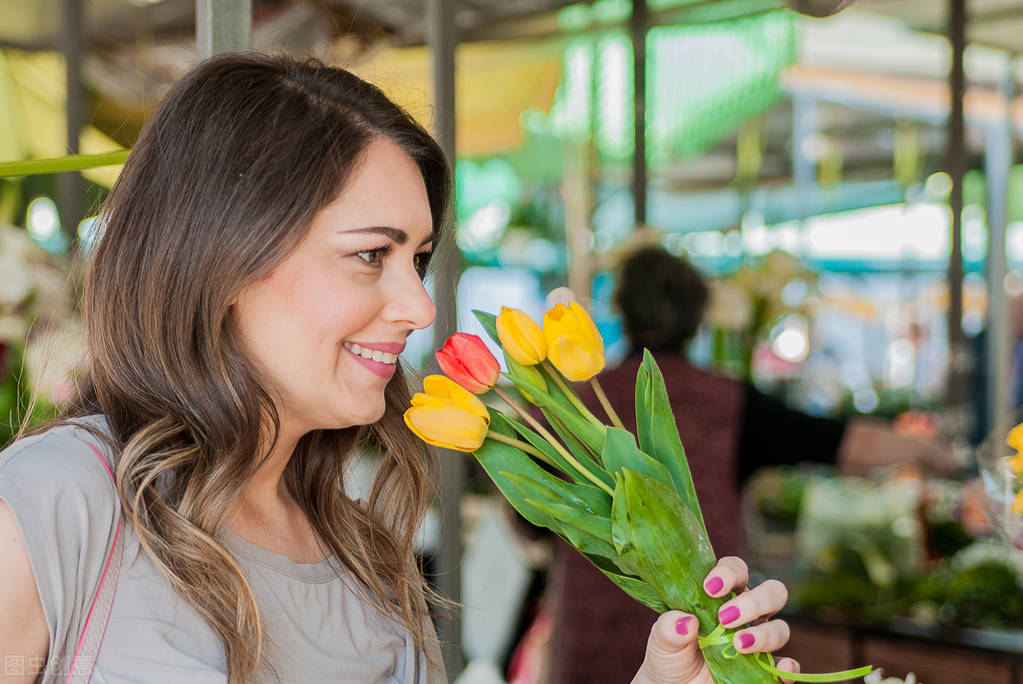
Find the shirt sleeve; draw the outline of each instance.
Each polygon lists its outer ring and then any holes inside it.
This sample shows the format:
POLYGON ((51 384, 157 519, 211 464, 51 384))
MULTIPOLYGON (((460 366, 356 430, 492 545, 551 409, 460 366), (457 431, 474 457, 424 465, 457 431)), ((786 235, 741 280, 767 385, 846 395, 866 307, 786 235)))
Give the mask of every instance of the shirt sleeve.
POLYGON ((844 421, 811 416, 787 407, 784 403, 761 392, 747 382, 739 443, 738 464, 738 476, 741 484, 758 468, 769 465, 792 465, 802 462, 835 463, 846 425, 844 421))
POLYGON ((46 682, 67 655, 69 643, 72 653, 94 594, 111 544, 119 510, 114 483, 96 454, 84 440, 88 433, 78 428, 63 426, 18 441, 0 453, 0 498, 6 502, 15 517, 25 544, 50 634, 46 682))

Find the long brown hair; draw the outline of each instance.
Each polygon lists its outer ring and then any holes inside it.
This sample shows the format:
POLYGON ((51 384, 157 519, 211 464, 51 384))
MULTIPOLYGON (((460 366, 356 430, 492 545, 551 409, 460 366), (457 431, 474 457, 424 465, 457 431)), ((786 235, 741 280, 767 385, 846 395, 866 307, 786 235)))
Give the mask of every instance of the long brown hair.
MULTIPOLYGON (((268 385, 247 357, 228 309, 242 288, 268 274, 299 243, 316 213, 338 196, 370 141, 388 137, 419 165, 428 194, 435 232, 440 235, 449 201, 451 180, 444 154, 426 131, 375 87, 341 69, 281 56, 230 54, 200 63, 168 92, 145 127, 102 210, 103 234, 90 258, 82 299, 88 358, 79 398, 64 419, 99 412, 107 418, 119 456, 116 474, 121 504, 145 551, 181 596, 212 626, 224 644, 229 682, 248 681, 263 666, 273 667, 254 594, 234 558, 215 538, 231 503, 268 452, 264 434, 276 440, 279 423, 268 385)), ((409 628, 419 649, 427 650, 425 586, 412 552, 415 534, 430 500, 432 458, 401 424, 409 393, 400 365, 386 392, 386 414, 376 425, 312 432, 301 439, 285 471, 284 482, 329 549, 381 605, 409 628), (341 480, 351 453, 367 440, 382 447, 385 454, 367 501, 361 504, 346 497, 341 480)))

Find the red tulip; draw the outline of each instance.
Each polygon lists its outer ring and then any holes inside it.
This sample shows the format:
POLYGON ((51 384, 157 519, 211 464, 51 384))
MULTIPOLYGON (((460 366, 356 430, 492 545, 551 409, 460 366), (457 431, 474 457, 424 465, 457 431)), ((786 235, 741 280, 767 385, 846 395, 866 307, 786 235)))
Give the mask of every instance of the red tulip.
POLYGON ((449 378, 465 389, 475 394, 485 393, 493 387, 499 377, 500 367, 497 360, 478 336, 464 333, 455 333, 445 343, 441 350, 436 353, 436 358, 441 369, 449 378))

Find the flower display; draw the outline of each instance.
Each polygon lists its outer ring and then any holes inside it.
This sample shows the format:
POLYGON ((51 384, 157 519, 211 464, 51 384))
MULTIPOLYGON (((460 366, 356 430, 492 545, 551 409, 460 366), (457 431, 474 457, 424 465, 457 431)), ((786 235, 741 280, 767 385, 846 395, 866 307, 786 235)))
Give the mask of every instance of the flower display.
POLYGON ((573 301, 568 304, 557 304, 544 315, 543 330, 548 346, 548 355, 552 363, 567 379, 575 382, 588 380, 601 371, 605 364, 603 340, 589 315, 578 303, 573 301))
POLYGON ((488 410, 478 398, 455 382, 442 375, 431 375, 424 379, 424 392, 415 394, 411 401, 412 406, 404 414, 405 423, 419 438, 431 445, 468 452, 476 450, 482 445, 487 434, 490 418, 488 410))
MULTIPOLYGON (((1018 478, 1023 472, 1023 422, 1013 427, 1007 434, 1005 440, 1005 444, 1017 452, 1007 460, 1009 467, 1018 478)), ((1017 514, 1023 515, 1023 489, 1018 486, 1014 487, 1017 489, 1012 507, 1012 511, 1017 514)))
POLYGON ((35 244, 25 229, 0 223, 0 417, 0 447, 9 442, 23 419, 35 422, 51 417, 54 408, 70 399, 74 369, 83 352, 83 340, 78 316, 63 295, 67 265, 35 244), (31 416, 27 416, 34 395, 37 400, 31 416))
POLYGON ((450 378, 467 390, 475 394, 479 394, 489 391, 497 381, 500 371, 500 366, 497 360, 478 336, 465 333, 455 333, 445 343, 441 350, 436 353, 436 359, 442 371, 450 378))
POLYGON ((500 343, 506 354, 523 366, 532 366, 541 362, 547 357, 548 349, 547 341, 542 328, 523 311, 506 307, 502 307, 501 311, 496 320, 496 329, 500 343))
MULTIPOLYGON (((592 320, 578 302, 556 303, 543 318, 542 334, 548 350, 545 361, 535 322, 516 310, 503 308, 500 316, 474 311, 489 335, 504 349, 511 386, 546 417, 548 426, 497 383, 491 390, 513 410, 515 418, 487 408, 463 386, 464 364, 452 364, 455 377, 428 376, 422 392, 415 395, 404 419, 416 435, 433 445, 472 452, 506 499, 526 519, 563 537, 631 597, 658 612, 679 608, 695 615, 700 623, 699 645, 715 681, 729 684, 775 682, 781 675, 797 681, 838 681, 864 676, 870 667, 826 675, 794 675, 776 669, 769 654, 743 655, 732 649, 733 632, 718 624, 718 611, 725 599, 708 597, 700 583, 716 563, 662 375, 648 351, 637 374, 636 433, 625 430, 594 376, 604 367, 604 344, 592 320), (590 382, 611 424, 602 422, 583 405, 570 383, 590 382)), ((479 376, 469 373, 480 385, 487 384, 479 376)))
POLYGON ((1003 539, 1019 549, 1023 549, 1023 407, 1020 407, 993 428, 973 452, 979 475, 981 488, 979 501, 987 522, 1003 539))

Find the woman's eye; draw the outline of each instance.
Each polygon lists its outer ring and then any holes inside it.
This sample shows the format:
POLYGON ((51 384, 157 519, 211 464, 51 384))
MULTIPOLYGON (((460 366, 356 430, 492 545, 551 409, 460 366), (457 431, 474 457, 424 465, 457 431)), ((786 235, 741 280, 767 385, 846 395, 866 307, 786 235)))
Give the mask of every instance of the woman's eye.
POLYGON ((375 267, 382 265, 384 258, 389 250, 388 248, 375 248, 377 249, 366 250, 358 252, 357 256, 368 264, 375 267))

